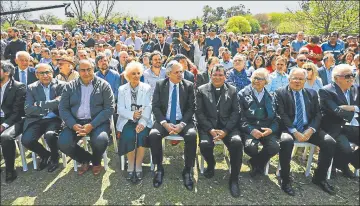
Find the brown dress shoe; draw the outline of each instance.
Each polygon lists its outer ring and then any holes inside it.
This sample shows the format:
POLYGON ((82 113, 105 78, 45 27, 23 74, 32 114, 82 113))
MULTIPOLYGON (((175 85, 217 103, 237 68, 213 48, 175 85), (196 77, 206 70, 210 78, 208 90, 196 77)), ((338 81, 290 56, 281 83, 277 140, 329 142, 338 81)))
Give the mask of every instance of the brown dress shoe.
POLYGON ((92 171, 95 176, 99 174, 100 174, 101 171, 103 167, 100 165, 96 166, 94 166, 92 167, 92 171))
POLYGON ((89 163, 83 163, 79 169, 78 168, 78 173, 79 175, 83 175, 84 173, 90 169, 90 167, 89 163))

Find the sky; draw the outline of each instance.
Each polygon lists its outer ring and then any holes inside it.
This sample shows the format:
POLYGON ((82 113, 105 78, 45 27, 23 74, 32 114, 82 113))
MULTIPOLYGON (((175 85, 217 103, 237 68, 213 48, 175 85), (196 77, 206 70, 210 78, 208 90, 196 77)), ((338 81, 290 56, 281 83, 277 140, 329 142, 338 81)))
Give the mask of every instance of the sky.
MULTIPOLYGON (((246 9, 250 9, 251 14, 277 12, 285 12, 287 7, 292 8, 297 8, 297 1, 116 1, 115 5, 113 10, 124 13, 128 12, 137 16, 143 21, 151 19, 155 16, 170 16, 171 19, 181 20, 185 20, 193 18, 197 16, 202 17, 202 9, 206 4, 214 8, 221 6, 226 9, 239 4, 244 4, 246 9)), ((44 10, 35 12, 31 12, 31 19, 39 19, 40 14, 49 12, 55 14, 61 19, 65 19, 65 8, 56 8, 58 9, 44 10)), ((72 2, 70 1, 27 1, 28 8, 56 5, 72 2)), ((91 7, 87 6, 85 10, 87 11, 91 11, 91 7)), ((87 4, 90 4, 90 0, 87 4)))

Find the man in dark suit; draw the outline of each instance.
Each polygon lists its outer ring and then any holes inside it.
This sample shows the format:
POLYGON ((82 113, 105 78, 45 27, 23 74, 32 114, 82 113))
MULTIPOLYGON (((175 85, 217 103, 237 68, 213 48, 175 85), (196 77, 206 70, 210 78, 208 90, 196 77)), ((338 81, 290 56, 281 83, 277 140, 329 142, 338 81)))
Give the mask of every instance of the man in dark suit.
POLYGON ((25 110, 26 118, 24 124, 22 139, 22 143, 25 147, 39 155, 41 159, 38 169, 40 171, 47 167, 48 167, 48 172, 52 172, 58 168, 59 156, 57 142, 59 133, 61 129, 62 120, 59 117, 58 107, 64 84, 65 83, 53 78, 53 71, 50 65, 41 63, 36 66, 36 75, 39 80, 29 85, 27 91, 25 105, 25 110), (39 143, 38 140, 43 134, 50 151, 46 149, 39 143))
POLYGON ((79 77, 66 85, 59 104, 59 111, 61 119, 65 122, 66 128, 60 133, 58 144, 61 151, 75 160, 81 163, 81 167, 78 172, 80 176, 90 169, 89 163, 92 162, 92 171, 94 175, 99 175, 102 169, 101 162, 102 156, 108 145, 108 140, 110 129, 110 119, 115 110, 114 95, 108 82, 94 75, 94 65, 88 60, 79 60, 79 77), (90 138, 90 143, 93 153, 91 154, 78 145, 77 142, 82 138, 88 135, 90 138))
POLYGON ((334 66, 335 62, 335 58, 334 58, 333 54, 329 53, 330 54, 326 54, 323 58, 324 65, 318 69, 319 76, 321 79, 324 86, 325 86, 333 82, 332 79, 332 74, 331 76, 334 66))
POLYGON ((18 65, 15 70, 14 79, 26 85, 28 85, 36 81, 37 81, 37 79, 35 73, 35 69, 31 67, 29 67, 30 57, 29 53, 25 51, 18 51, 20 52, 16 53, 16 58, 15 60, 18 65))
POLYGON ((218 64, 210 71, 212 82, 205 84, 198 88, 198 92, 196 94, 196 107, 195 111, 199 126, 200 150, 208 166, 204 173, 205 178, 210 178, 214 176, 215 161, 213 152, 215 140, 216 141, 222 140, 229 150, 230 155, 231 173, 229 181, 229 186, 230 192, 233 197, 240 197, 240 191, 238 183, 238 178, 242 162, 243 151, 242 150, 242 142, 240 136, 240 131, 236 128, 240 115, 240 110, 235 87, 225 83, 225 70, 222 64, 218 64))
POLYGON ((22 133, 23 123, 24 122, 22 118, 25 114, 24 109, 24 104, 26 92, 26 86, 23 84, 14 80, 13 77, 15 70, 14 66, 10 63, 5 61, 1 61, 0 80, 0 91, 1 95, 0 106, 0 132, 2 151, 5 160, 6 170, 6 183, 9 183, 16 179, 17 174, 14 168, 16 147, 15 142, 15 138, 22 133))
POLYGON ((337 65, 332 72, 332 76, 334 83, 332 83, 319 90, 321 110, 323 117, 321 123, 321 128, 336 139, 336 143, 337 141, 333 164, 333 171, 336 168, 341 169, 343 174, 347 177, 353 178, 354 176, 350 170, 348 164, 351 163, 356 169, 359 168, 359 149, 352 151, 349 141, 359 146, 359 90, 358 86, 354 85, 353 86, 355 73, 353 75, 352 66, 343 64, 345 65, 337 65))
POLYGON ((290 179, 289 175, 290 171, 290 167, 291 155, 295 140, 302 142, 308 142, 320 147, 318 166, 313 177, 312 182, 317 185, 329 194, 334 195, 335 193, 334 187, 329 184, 326 179, 327 172, 334 154, 336 142, 332 137, 323 131, 320 127, 321 116, 318 96, 315 90, 304 88, 307 75, 307 71, 296 67, 295 69, 291 70, 289 76, 289 86, 283 87, 275 91, 275 101, 277 114, 283 127, 280 143, 280 165, 281 167, 280 176, 282 180, 281 185, 282 190, 293 197, 295 193, 290 183, 290 179))
POLYGON ((151 149, 153 162, 158 166, 153 181, 153 187, 160 187, 163 181, 164 171, 162 164, 163 157, 162 144, 162 138, 170 134, 179 134, 184 138, 185 144, 184 152, 185 158, 185 167, 182 174, 185 187, 189 190, 193 190, 193 182, 191 174, 191 170, 194 165, 196 152, 196 130, 193 122, 194 108, 194 93, 193 84, 182 77, 183 71, 182 65, 176 61, 171 61, 167 64, 166 71, 168 78, 157 82, 155 88, 152 101, 152 109, 155 119, 154 125, 149 134, 149 144, 151 149))
POLYGON ((264 86, 269 82, 269 73, 265 68, 261 68, 254 71, 251 77, 251 85, 247 86, 238 93, 241 111, 240 125, 241 129, 244 134, 243 136, 244 150, 251 158, 248 163, 250 167, 250 176, 254 177, 259 174, 263 174, 265 166, 270 159, 272 157, 278 153, 280 148, 278 142, 277 143, 278 137, 279 125, 275 110, 273 98, 264 86), (263 146, 262 150, 258 153, 258 145, 260 142, 263 146))
POLYGON ((207 71, 199 74, 197 76, 197 82, 196 86, 199 87, 202 85, 206 84, 210 82, 210 76, 209 74, 214 66, 214 65, 219 64, 219 59, 216 57, 210 57, 207 63, 207 71))

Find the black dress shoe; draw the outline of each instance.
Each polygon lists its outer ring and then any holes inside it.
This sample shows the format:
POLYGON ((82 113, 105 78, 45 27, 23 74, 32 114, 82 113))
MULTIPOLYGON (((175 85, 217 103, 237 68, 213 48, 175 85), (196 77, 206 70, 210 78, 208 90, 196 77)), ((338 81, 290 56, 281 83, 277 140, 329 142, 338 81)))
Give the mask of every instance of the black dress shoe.
POLYGON ((59 160, 58 159, 56 160, 51 160, 48 166, 48 172, 50 173, 56 170, 59 166, 59 160))
POLYGON ((295 192, 292 187, 290 183, 282 183, 281 188, 284 192, 291 196, 295 196, 295 192))
POLYGON ((313 178, 312 181, 315 185, 317 185, 324 191, 330 194, 331 195, 335 195, 336 193, 334 187, 329 184, 326 180, 318 181, 317 179, 313 178))
POLYGON ((127 172, 127 175, 126 180, 130 180, 129 181, 133 178, 133 172, 127 172))
POLYGON ((48 165, 50 161, 50 156, 45 157, 41 158, 38 168, 38 171, 40 171, 46 168, 48 165))
POLYGON ((192 179, 191 172, 186 172, 184 170, 182 174, 184 185, 186 188, 187 189, 191 191, 192 189, 193 191, 193 184, 194 184, 192 179))
POLYGON ((8 183, 10 183, 14 181, 17 177, 17 172, 14 170, 10 171, 6 171, 6 178, 5 182, 8 183))
POLYGON ((136 172, 136 179, 139 181, 141 181, 143 177, 143 173, 141 172, 136 172))
POLYGON ((203 172, 204 177, 208 178, 208 179, 213 177, 214 175, 214 173, 215 169, 213 168, 209 168, 209 167, 205 169, 204 174, 203 172))
POLYGON ((156 188, 160 187, 163 181, 164 171, 162 170, 157 170, 155 173, 155 175, 153 179, 153 186, 156 188))
POLYGON ((240 196, 240 191, 238 183, 238 180, 230 180, 229 183, 229 187, 231 195, 236 198, 240 196))
POLYGON ((343 169, 342 168, 342 172, 343 176, 348 177, 346 178, 354 179, 355 177, 354 173, 350 170, 348 166, 346 167, 343 169))

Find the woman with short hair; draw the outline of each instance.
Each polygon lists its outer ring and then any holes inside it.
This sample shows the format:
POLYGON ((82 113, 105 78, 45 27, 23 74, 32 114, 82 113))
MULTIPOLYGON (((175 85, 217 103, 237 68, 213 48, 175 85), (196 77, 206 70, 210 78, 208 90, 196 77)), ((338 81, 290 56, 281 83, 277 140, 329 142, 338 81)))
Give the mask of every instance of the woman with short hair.
POLYGON ((318 92, 319 89, 323 87, 323 84, 321 78, 319 78, 318 70, 317 66, 313 63, 311 62, 307 62, 301 67, 306 70, 307 70, 307 79, 305 83, 304 87, 307 88, 313 89, 318 92))
POLYGON ((141 63, 135 62, 131 62, 125 67, 124 76, 128 83, 125 84, 119 87, 118 95, 117 112, 119 116, 116 127, 117 131, 117 137, 119 140, 119 149, 118 154, 121 156, 127 154, 128 161, 127 180, 131 180, 134 174, 137 180, 142 180, 142 164, 145 150, 144 146, 145 138, 148 135, 153 124, 151 116, 152 107, 151 104, 151 97, 152 95, 150 85, 140 82, 140 79, 143 74, 143 67, 141 63), (135 147, 137 147, 136 152, 136 161, 135 158, 135 147))

